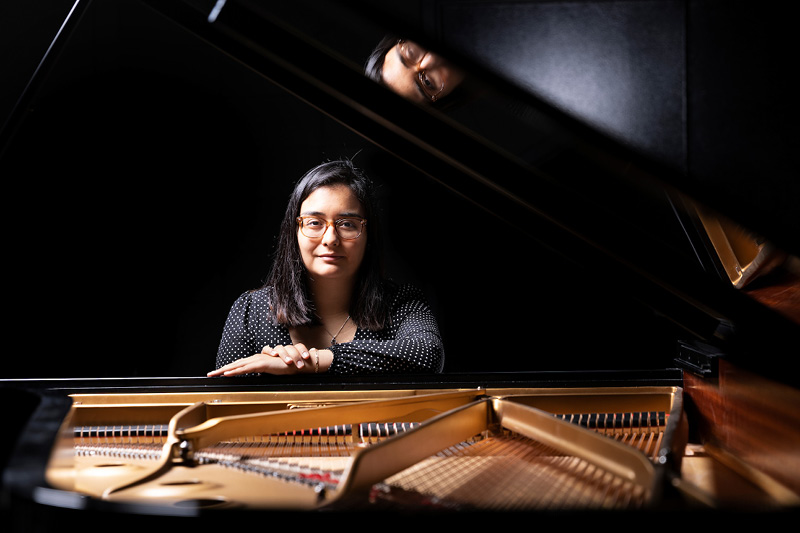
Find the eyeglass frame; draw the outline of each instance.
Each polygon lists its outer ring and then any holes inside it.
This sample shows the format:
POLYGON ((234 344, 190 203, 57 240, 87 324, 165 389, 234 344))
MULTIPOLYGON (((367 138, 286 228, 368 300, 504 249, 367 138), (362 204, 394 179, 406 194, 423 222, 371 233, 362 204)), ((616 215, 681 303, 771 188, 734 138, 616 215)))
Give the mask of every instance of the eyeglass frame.
POLYGON ((299 230, 306 238, 313 239, 322 238, 327 231, 328 227, 332 227, 340 239, 349 241, 356 240, 361 236, 367 223, 367 219, 359 217, 344 217, 330 221, 318 216, 308 215, 304 216, 298 216, 296 220, 299 226, 299 230), (339 233, 337 225, 341 222, 347 220, 355 220, 361 223, 359 234, 357 236, 349 238, 344 237, 339 233), (303 231, 305 219, 316 219, 325 222, 325 228, 319 236, 314 237, 306 235, 303 231))
MULTIPOLYGON (((423 79, 427 70, 423 69, 419 69, 416 74, 416 80, 417 84, 423 92, 425 94, 430 98, 432 102, 435 102, 440 94, 444 91, 445 85, 444 80, 439 90, 434 94, 432 94, 427 90, 423 79)), ((417 45, 423 53, 422 58, 413 65, 415 67, 419 67, 426 54, 430 52, 428 50, 418 45, 417 45)), ((406 39, 398 39, 396 46, 401 47, 402 51, 402 45, 406 43, 406 39)), ((401 56, 405 59, 409 59, 405 54, 401 53, 401 56)))

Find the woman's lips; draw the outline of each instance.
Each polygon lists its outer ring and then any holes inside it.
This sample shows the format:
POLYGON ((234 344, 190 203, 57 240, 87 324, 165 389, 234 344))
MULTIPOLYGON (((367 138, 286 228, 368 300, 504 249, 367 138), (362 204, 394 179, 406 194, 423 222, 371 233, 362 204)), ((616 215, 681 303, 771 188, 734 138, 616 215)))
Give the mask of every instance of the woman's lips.
POLYGON ((321 255, 319 256, 322 260, 331 262, 339 260, 344 259, 344 256, 340 255, 332 254, 324 254, 326 255, 321 255))

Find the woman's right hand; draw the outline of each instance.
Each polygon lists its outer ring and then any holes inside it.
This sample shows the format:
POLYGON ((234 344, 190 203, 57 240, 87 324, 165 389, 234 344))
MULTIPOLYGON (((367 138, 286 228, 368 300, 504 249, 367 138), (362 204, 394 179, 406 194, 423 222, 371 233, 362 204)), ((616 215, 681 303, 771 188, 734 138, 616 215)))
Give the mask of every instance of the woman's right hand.
POLYGON ((207 373, 207 377, 228 376, 235 376, 254 373, 266 373, 279 375, 292 374, 303 372, 316 372, 316 365, 311 359, 311 355, 303 344, 287 345, 288 346, 279 345, 275 347, 264 346, 261 353, 237 360, 213 371, 207 373))

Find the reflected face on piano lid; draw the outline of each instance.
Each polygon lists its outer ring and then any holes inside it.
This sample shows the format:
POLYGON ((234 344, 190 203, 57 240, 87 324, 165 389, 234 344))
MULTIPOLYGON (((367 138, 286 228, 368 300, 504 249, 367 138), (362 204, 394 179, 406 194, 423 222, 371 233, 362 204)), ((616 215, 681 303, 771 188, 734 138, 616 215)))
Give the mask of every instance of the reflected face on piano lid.
POLYGON ((335 228, 335 221, 349 217, 364 218, 363 206, 349 187, 345 185, 323 186, 313 191, 302 203, 300 209, 300 217, 314 216, 322 223, 327 223, 324 233, 318 237, 307 237, 298 225, 297 236, 302 259, 307 270, 312 279, 340 279, 344 281, 354 280, 363 259, 367 242, 367 232, 363 230, 357 238, 343 239, 335 228))
POLYGON ((384 84, 398 94, 418 103, 428 103, 435 102, 445 97, 453 91, 464 79, 464 73, 446 60, 440 56, 423 48, 412 41, 404 40, 400 40, 386 53, 382 68, 382 79, 384 84))

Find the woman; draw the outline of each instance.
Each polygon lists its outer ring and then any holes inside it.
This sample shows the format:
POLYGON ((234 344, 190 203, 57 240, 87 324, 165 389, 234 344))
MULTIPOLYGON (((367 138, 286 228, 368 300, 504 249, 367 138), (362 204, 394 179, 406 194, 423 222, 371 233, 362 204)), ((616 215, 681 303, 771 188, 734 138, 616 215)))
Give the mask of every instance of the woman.
MULTIPOLYGON (((412 41, 388 35, 378 43, 366 62, 365 73, 371 79, 386 86, 396 93, 412 101, 419 103, 436 105, 453 92, 464 80, 464 72, 441 56, 426 49, 412 41)), ((454 95, 447 99, 452 100, 454 95)))
POLYGON ((253 373, 287 374, 325 372, 335 374, 440 372, 443 366, 444 354, 436 320, 420 292, 409 285, 399 286, 383 278, 378 225, 371 195, 371 184, 367 177, 348 160, 324 163, 307 172, 293 189, 282 224, 273 268, 264 287, 241 295, 231 308, 218 350, 216 368, 208 376, 232 376, 253 373))

